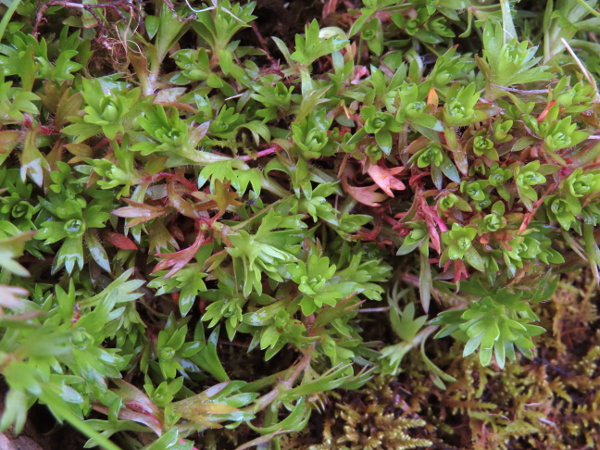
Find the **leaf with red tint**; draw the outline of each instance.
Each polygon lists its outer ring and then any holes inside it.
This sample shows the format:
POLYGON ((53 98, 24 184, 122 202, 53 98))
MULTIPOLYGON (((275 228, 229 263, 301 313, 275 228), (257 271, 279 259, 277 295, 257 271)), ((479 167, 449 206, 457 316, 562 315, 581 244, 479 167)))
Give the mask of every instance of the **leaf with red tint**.
POLYGON ((537 121, 540 123, 545 119, 550 109, 556 104, 556 100, 551 100, 546 107, 538 117, 537 121))
MULTIPOLYGON (((455 270, 459 275, 461 280, 462 279, 467 279, 469 278, 469 274, 467 269, 466 266, 462 260, 455 260, 455 270)), ((458 285, 459 280, 455 281, 458 285)))
POLYGON ((451 150, 454 161, 459 171, 464 175, 468 175, 468 171, 469 167, 468 157, 467 153, 460 142, 455 129, 451 128, 445 128, 444 134, 448 148, 451 150))
POLYGON ((468 271, 463 261, 459 259, 455 260, 448 260, 444 266, 444 273, 448 270, 450 265, 453 264, 454 266, 454 277, 452 282, 458 285, 458 284, 461 279, 468 279, 469 277, 468 271))
POLYGON ((341 177, 342 186, 347 193, 359 202, 365 205, 374 207, 381 206, 378 202, 386 200, 387 196, 381 193, 377 192, 378 186, 376 185, 361 187, 351 186, 346 179, 352 174, 352 169, 347 166, 344 171, 341 177))
POLYGON ((339 0, 326 0, 325 4, 323 7, 322 14, 322 18, 325 19, 326 18, 336 10, 339 2, 339 0))
POLYGON ((178 191, 174 182, 170 181, 167 186, 168 200, 171 206, 177 210, 181 214, 187 217, 194 219, 200 218, 199 212, 195 209, 193 205, 186 201, 178 191))
POLYGON ((195 128, 190 132, 189 139, 189 144, 194 147, 197 146, 200 141, 205 137, 208 132, 210 124, 210 120, 202 123, 195 128))
POLYGON ((406 188, 403 182, 396 178, 394 176, 403 171, 403 167, 387 168, 376 165, 370 165, 367 170, 368 173, 376 184, 390 197, 394 197, 392 190, 405 190, 406 188))
POLYGON ((432 89, 431 87, 427 96, 427 104, 430 105, 437 107, 439 104, 439 99, 436 91, 432 86, 432 89))
POLYGON ((354 77, 350 84, 354 85, 358 84, 361 82, 361 78, 366 77, 370 75, 369 69, 365 66, 355 66, 354 75, 354 77))
POLYGON ((201 191, 196 191, 189 194, 193 197, 202 203, 195 203, 195 209, 198 211, 205 211, 211 209, 217 208, 217 203, 213 200, 211 195, 201 191))
POLYGON ((222 216, 226 211, 226 210, 229 205, 238 206, 244 203, 237 201, 238 194, 229 190, 230 183, 223 183, 219 180, 216 180, 215 183, 214 194, 210 195, 210 196, 216 203, 219 211, 218 216, 222 216))
MULTIPOLYGON (((163 423, 155 415, 145 412, 138 412, 139 407, 140 406, 133 402, 131 403, 126 403, 124 408, 121 408, 118 413, 118 418, 124 421, 128 421, 140 423, 146 426, 153 431, 159 436, 161 436, 163 431, 163 423)), ((93 408, 97 411, 109 416, 109 408, 95 404, 93 408)))
POLYGON ((119 387, 113 391, 117 393, 124 403, 128 405, 130 404, 135 405, 132 409, 136 411, 155 415, 159 417, 162 416, 162 412, 146 394, 133 385, 123 380, 116 379, 112 381, 119 387))
MULTIPOLYGON (((186 444, 186 442, 183 438, 179 438, 179 444, 186 444)), ((192 450, 198 450, 198 448, 194 446, 192 446, 192 450)))
MULTIPOLYGON (((163 413, 150 399, 146 394, 133 385, 122 380, 113 380, 118 388, 112 390, 122 399, 125 407, 119 411, 119 418, 123 420, 129 420, 144 424, 155 432, 159 437, 162 433, 163 429, 163 413)), ((98 406, 94 409, 108 414, 108 408, 98 406)))
POLYGON ((349 185, 345 179, 343 179, 342 184, 346 192, 360 203, 369 206, 376 207, 381 205, 378 202, 386 200, 387 196, 381 193, 376 192, 379 186, 375 185, 364 187, 357 187, 349 185))
POLYGON ((447 231, 447 228, 438 216, 436 212, 429 206, 426 200, 422 195, 422 191, 418 191, 417 194, 419 197, 419 211, 425 219, 426 223, 428 229, 432 247, 441 255, 441 250, 440 237, 436 227, 436 225, 440 227, 441 231, 447 231))
POLYGON ((171 277, 185 266, 196 254, 202 245, 210 242, 210 237, 207 238, 201 231, 195 241, 190 247, 173 253, 154 255, 163 258, 156 266, 152 272, 154 273, 171 268, 171 269, 164 277, 165 279, 171 277))
POLYGON ((116 247, 123 250, 137 250, 138 248, 136 244, 130 239, 124 235, 120 233, 112 232, 106 232, 102 233, 102 237, 107 241, 116 247))
POLYGON ((167 206, 152 206, 141 203, 138 203, 128 199, 122 199, 131 206, 118 208, 111 213, 117 216, 117 217, 128 218, 132 219, 125 225, 127 228, 132 227, 166 215, 173 210, 167 206))

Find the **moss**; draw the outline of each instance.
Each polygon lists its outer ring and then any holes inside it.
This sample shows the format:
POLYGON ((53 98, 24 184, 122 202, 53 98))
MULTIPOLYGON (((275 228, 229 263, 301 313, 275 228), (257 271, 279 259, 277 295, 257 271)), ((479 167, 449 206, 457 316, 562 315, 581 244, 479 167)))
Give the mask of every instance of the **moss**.
POLYGON ((315 420, 323 419, 320 434, 321 443, 307 444, 310 438, 306 432, 293 435, 282 441, 282 448, 306 448, 310 450, 347 449, 355 450, 370 449, 387 449, 394 450, 411 449, 431 446, 433 442, 422 437, 427 422, 416 415, 404 413, 407 406, 404 398, 408 396, 406 392, 402 392, 401 386, 390 377, 378 376, 366 387, 357 392, 344 391, 336 403, 331 402, 324 415, 318 416, 315 420))
POLYGON ((531 360, 523 358, 516 363, 508 363, 503 371, 494 366, 482 367, 474 357, 462 358, 462 348, 456 344, 450 347, 445 342, 433 341, 427 345, 427 354, 436 356, 432 361, 458 381, 449 383, 446 390, 436 388, 429 376, 427 368, 418 358, 407 358, 405 372, 398 377, 402 391, 411 393, 406 401, 410 408, 405 412, 416 414, 428 423, 426 437, 432 441, 435 448, 446 448, 451 445, 461 448, 562 448, 595 447, 600 440, 600 372, 597 367, 600 360, 600 334, 596 329, 598 322, 596 311, 598 300, 598 290, 589 272, 565 275, 560 282, 559 288, 550 301, 536 305, 536 313, 541 317, 541 324, 549 331, 536 339, 537 355, 531 360))

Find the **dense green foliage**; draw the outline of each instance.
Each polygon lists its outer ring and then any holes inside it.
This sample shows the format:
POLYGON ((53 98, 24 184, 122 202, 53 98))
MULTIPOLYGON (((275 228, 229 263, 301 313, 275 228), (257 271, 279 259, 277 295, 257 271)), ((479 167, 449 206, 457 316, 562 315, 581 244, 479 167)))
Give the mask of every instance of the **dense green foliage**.
MULTIPOLYGON (((0 371, 8 387, 0 427, 21 432, 32 404, 39 401, 90 438, 89 444, 112 448, 191 449, 210 428, 227 430, 249 426, 239 450, 260 444, 278 448, 282 434, 305 429, 313 411, 334 389, 357 389, 378 373, 395 376, 403 371, 407 353, 424 364, 439 390, 457 379, 436 366, 436 355, 424 352, 427 338, 451 336, 463 344, 465 358, 476 352, 480 364, 502 370, 507 362, 534 356, 535 337, 543 333, 538 308, 557 288, 560 274, 588 266, 598 283, 600 202, 599 45, 590 36, 600 29, 597 0, 559 0, 531 13, 507 0, 496 2, 469 0, 365 0, 353 10, 327 0, 322 23, 312 19, 294 42, 262 38, 254 2, 213 1, 208 4, 112 1, 82 5, 49 0, 40 10, 32 0, 1 0, 0 39, 0 371), (389 333, 370 331, 369 312, 384 310, 389 318, 389 333)), ((389 432, 387 445, 413 448, 429 441, 389 432)), ((382 417, 382 425, 407 429, 423 425, 420 420, 382 417)), ((357 421, 354 411, 339 408, 346 423, 357 421)), ((355 435, 337 443, 369 446, 355 435)))

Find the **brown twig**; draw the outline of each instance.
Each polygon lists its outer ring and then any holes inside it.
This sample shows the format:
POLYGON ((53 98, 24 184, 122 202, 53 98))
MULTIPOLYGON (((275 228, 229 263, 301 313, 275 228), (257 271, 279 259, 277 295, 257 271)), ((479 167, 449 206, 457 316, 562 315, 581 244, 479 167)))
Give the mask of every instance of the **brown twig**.
MULTIPOLYGON (((193 20, 197 17, 195 13, 193 13, 184 18, 179 17, 179 15, 176 10, 173 4, 170 0, 162 0, 165 4, 171 11, 175 17, 179 22, 187 23, 193 20)), ((188 6, 191 10, 191 7, 188 2, 188 6)))
POLYGON ((492 86, 499 89, 509 92, 523 94, 532 94, 530 95, 539 94, 546 94, 548 93, 548 89, 533 90, 523 90, 515 88, 506 87, 491 83, 492 86))
POLYGON ((123 21, 127 21, 127 18, 121 9, 128 10, 131 15, 137 15, 139 24, 143 26, 142 13, 139 7, 134 4, 132 0, 117 0, 96 4, 89 4, 77 3, 72 1, 62 0, 51 0, 42 4, 36 14, 36 21, 32 33, 34 37, 38 36, 38 29, 42 23, 47 21, 44 16, 47 10, 52 6, 62 6, 68 8, 77 8, 88 12, 93 16, 98 28, 98 33, 104 46, 108 48, 104 36, 107 30, 101 18, 95 10, 98 9, 112 9, 123 21))

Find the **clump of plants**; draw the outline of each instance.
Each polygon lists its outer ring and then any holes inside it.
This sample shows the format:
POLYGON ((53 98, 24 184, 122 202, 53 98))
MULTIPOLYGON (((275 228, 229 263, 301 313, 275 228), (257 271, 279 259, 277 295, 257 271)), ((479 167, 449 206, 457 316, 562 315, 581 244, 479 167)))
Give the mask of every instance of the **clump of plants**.
MULTIPOLYGON (((397 393, 394 401, 381 403, 396 406, 404 417, 419 418, 427 422, 426 426, 416 430, 420 437, 431 440, 435 449, 450 446, 454 448, 498 448, 533 447, 574 448, 592 446, 598 441, 597 426, 599 420, 597 400, 598 366, 598 333, 594 331, 598 323, 597 304, 597 283, 592 277, 591 271, 587 270, 580 273, 570 272, 558 284, 556 293, 549 302, 533 305, 534 312, 541 318, 539 324, 549 331, 536 338, 536 355, 530 359, 523 359, 515 363, 508 361, 502 371, 492 365, 482 366, 476 357, 461 358, 463 348, 459 341, 435 340, 428 345, 428 353, 452 380, 445 383, 446 389, 437 389, 438 382, 427 363, 421 358, 404 359, 402 375, 386 381, 389 391, 397 393)), ((369 395, 373 387, 361 388, 360 395, 369 395)))
MULTIPOLYGON (((599 283, 600 155, 596 1, 550 1, 538 13, 526 15, 510 4, 464 0, 327 2, 289 48, 282 37, 262 36, 255 2, 88 2, 82 5, 53 0, 39 8, 29 0, 1 1, 0 55, 0 371, 7 386, 0 428, 18 434, 26 424, 28 410, 36 401, 89 438, 88 447, 163 449, 281 447, 282 435, 305 430, 338 389, 358 390, 377 374, 387 381, 420 363, 438 390, 462 383, 442 355, 427 350, 432 338, 454 337, 465 364, 483 373, 523 373, 535 356, 535 339, 548 329, 545 309, 562 276, 587 267, 595 284, 599 283), (385 328, 369 316, 383 313, 385 328)), ((427 422, 368 401, 364 408, 375 415, 366 430, 361 410, 339 402, 331 416, 345 422, 320 431, 325 445, 408 448, 427 445, 443 434, 413 432, 427 422)))

